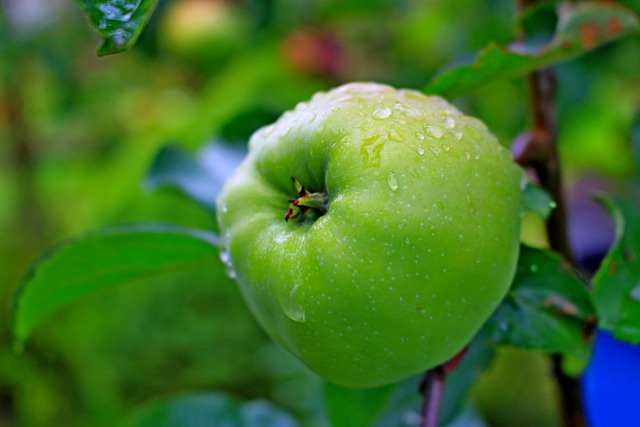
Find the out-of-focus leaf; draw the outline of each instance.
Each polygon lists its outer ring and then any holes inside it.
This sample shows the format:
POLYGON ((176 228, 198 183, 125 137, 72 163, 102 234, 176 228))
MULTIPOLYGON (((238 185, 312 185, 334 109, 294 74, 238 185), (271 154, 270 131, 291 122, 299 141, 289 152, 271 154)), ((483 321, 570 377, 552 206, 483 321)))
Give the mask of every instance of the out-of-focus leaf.
POLYGON ((635 12, 640 14, 640 0, 617 0, 618 2, 619 3, 630 9, 635 11, 635 12))
POLYGON ((122 52, 133 46, 152 14, 158 0, 76 0, 80 7, 87 16, 90 23, 104 40, 98 49, 98 55, 100 56, 122 52))
POLYGON ((636 166, 639 171, 640 169, 640 113, 639 111, 635 119, 632 131, 632 145, 636 162, 636 166))
POLYGON ((420 416, 419 409, 420 409, 421 399, 419 392, 419 386, 421 375, 411 378, 399 384, 390 394, 378 417, 371 426, 374 427, 412 427, 418 424, 420 416))
POLYGON ((455 419, 452 420, 443 424, 442 423, 442 427, 487 427, 487 423, 485 421, 478 412, 471 405, 467 404, 458 414, 455 419))
POLYGON ((612 332, 616 338, 633 343, 640 343, 640 211, 633 203, 603 198, 598 199, 607 208, 613 218, 616 234, 615 242, 597 272, 593 280, 594 284, 592 295, 598 315, 599 326, 612 332))
POLYGON ((216 236, 204 231, 154 224, 145 224, 107 228, 73 240, 53 249, 35 262, 14 297, 14 313, 13 330, 17 346, 21 346, 35 327, 64 306, 84 296, 118 284, 135 281, 167 273, 193 268, 199 265, 220 262, 216 236))
POLYGON ((488 333, 487 328, 483 328, 474 338, 469 345, 458 366, 446 376, 444 387, 444 391, 440 418, 443 423, 455 423, 462 415, 470 388, 475 382, 482 371, 487 367, 494 357, 495 351, 495 346, 488 333))
MULTIPOLYGON (((420 417, 421 397, 419 391, 419 386, 421 375, 411 378, 399 384, 389 393, 385 403, 381 406, 374 423, 357 425, 368 425, 374 427, 413 427, 419 424, 420 417)), ((475 382, 476 368, 469 369, 472 365, 478 367, 476 349, 469 350, 473 352, 465 367, 462 363, 456 370, 447 376, 452 378, 447 380, 444 387, 443 405, 440 418, 442 427, 482 427, 486 425, 482 419, 465 401, 467 391, 465 384, 465 389, 461 396, 462 400, 452 405, 450 400, 460 389, 447 392, 447 388, 456 388, 453 382, 469 384, 475 382), (463 379, 464 375, 471 375, 471 378, 463 379), (459 368, 459 374, 455 374, 459 368)), ((344 401, 344 406, 350 403, 344 401)), ((488 342, 484 336, 484 342, 488 342)))
POLYGON ((331 426, 336 427, 365 426, 371 425, 384 407, 390 395, 397 386, 389 386, 363 390, 346 388, 331 384, 327 384, 325 391, 326 408, 331 426))
POLYGON ((144 405, 130 416, 123 427, 210 427, 214 426, 235 427, 295 427, 299 425, 291 415, 265 401, 259 400, 242 403, 221 393, 194 393, 180 395, 164 399, 144 405))
POLYGON ((580 358, 587 358, 590 352, 589 338, 585 336, 585 327, 592 323, 594 316, 586 285, 560 256, 548 251, 522 245, 515 278, 509 293, 486 325, 492 337, 496 342, 524 348, 539 349, 552 352, 572 354, 580 358))
POLYGON ((243 146, 231 145, 220 142, 214 142, 205 146, 197 155, 193 156, 174 146, 166 146, 159 151, 145 179, 145 185, 152 190, 160 188, 171 188, 176 189, 192 200, 214 213, 216 206, 216 198, 228 176, 232 173, 246 155, 246 150, 243 146))
POLYGON ((640 29, 638 15, 625 7, 612 3, 587 1, 576 3, 561 3, 558 7, 558 24, 552 41, 547 46, 532 48, 521 42, 507 47, 491 44, 478 53, 474 61, 470 64, 459 65, 435 77, 425 88, 425 92, 432 94, 439 94, 449 98, 467 93, 486 83, 499 78, 511 78, 527 74, 538 69, 557 63, 575 58, 614 40, 636 32, 640 29))
POLYGON ((552 209, 554 209, 556 205, 549 194, 539 186, 528 182, 523 192, 523 202, 525 210, 535 213, 544 219, 547 219, 552 209))

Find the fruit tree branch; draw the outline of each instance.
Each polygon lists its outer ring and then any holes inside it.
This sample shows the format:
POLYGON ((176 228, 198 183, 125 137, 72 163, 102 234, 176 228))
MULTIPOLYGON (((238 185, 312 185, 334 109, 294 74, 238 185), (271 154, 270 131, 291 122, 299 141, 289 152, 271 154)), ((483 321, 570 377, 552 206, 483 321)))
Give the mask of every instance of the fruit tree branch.
POLYGON ((427 371, 422 378, 420 385, 420 392, 423 398, 422 402, 420 423, 417 427, 438 427, 440 410, 441 406, 444 387, 444 381, 446 374, 442 366, 438 366, 427 371))
MULTIPOLYGON (((555 114, 554 101, 556 88, 555 79, 551 70, 546 69, 534 72, 529 77, 533 126, 533 130, 517 139, 514 143, 512 150, 517 161, 524 166, 532 168, 535 172, 542 187, 547 190, 556 204, 556 208, 552 212, 546 224, 546 229, 549 242, 552 249, 564 255, 569 261, 573 260, 567 233, 565 200, 562 189, 561 172, 557 151, 557 127, 555 114)), ((554 355, 552 359, 553 365, 553 371, 559 387, 562 411, 562 422, 564 427, 585 427, 585 421, 580 396, 579 382, 565 373, 561 365, 562 359, 560 355, 554 355)))

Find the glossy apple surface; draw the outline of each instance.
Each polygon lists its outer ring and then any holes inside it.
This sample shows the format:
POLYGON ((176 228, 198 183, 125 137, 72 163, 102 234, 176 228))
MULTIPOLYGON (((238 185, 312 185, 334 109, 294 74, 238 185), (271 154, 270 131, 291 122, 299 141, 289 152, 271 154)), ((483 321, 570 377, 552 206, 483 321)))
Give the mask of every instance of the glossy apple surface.
POLYGON ((218 217, 222 235, 223 257, 257 319, 272 337, 317 373, 333 383, 355 387, 370 387, 394 382, 447 361, 464 347, 503 298, 512 280, 518 254, 522 170, 512 162, 511 156, 479 120, 465 116, 443 99, 372 83, 352 83, 315 96, 252 136, 247 158, 226 184, 218 199, 218 217), (304 189, 294 186, 293 177, 304 189))

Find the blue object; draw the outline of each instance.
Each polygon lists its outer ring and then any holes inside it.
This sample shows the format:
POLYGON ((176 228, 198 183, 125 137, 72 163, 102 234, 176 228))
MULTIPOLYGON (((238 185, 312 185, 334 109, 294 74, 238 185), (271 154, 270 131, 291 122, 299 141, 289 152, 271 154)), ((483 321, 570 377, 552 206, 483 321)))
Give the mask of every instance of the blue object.
POLYGON ((582 383, 582 390, 588 424, 591 427, 640 427, 640 345, 634 345, 615 339, 611 333, 606 331, 599 331, 597 335, 593 357, 583 376, 582 383))

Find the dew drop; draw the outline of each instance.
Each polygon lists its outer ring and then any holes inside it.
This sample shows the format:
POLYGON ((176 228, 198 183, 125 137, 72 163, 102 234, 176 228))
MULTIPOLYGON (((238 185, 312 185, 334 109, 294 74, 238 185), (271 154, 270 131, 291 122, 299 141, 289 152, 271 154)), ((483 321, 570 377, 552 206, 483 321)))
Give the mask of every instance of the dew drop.
POLYGON ((423 147, 422 146, 418 146, 417 151, 419 155, 423 155, 425 151, 423 147))
POLYGON ((397 179, 394 173, 393 172, 389 172, 387 177, 387 181, 390 189, 394 192, 396 192, 397 191, 399 187, 397 179))
POLYGON ((394 141, 401 142, 405 141, 404 135, 400 134, 394 130, 390 130, 388 133, 390 139, 394 141))
POLYGON ((428 135, 438 139, 442 137, 443 136, 443 132, 440 128, 432 126, 427 126, 426 129, 426 131, 428 135))
POLYGON ((422 133, 418 133, 416 134, 416 138, 417 138, 422 141, 423 139, 424 141, 425 137, 422 133))
POLYGON ((451 146, 449 145, 444 145, 443 148, 445 152, 449 152, 451 150, 451 146))
POLYGON ((549 208, 551 209, 555 209, 557 207, 557 203, 554 201, 550 201, 549 204, 549 208))
POLYGON ((373 118, 379 120, 385 119, 389 117, 393 113, 391 109, 387 107, 382 107, 384 108, 379 108, 374 111, 373 114, 373 118))
POLYGON ((286 316, 293 321, 301 323, 306 321, 305 315, 304 302, 304 295, 300 292, 300 284, 294 284, 290 291, 288 293, 283 294, 279 300, 281 308, 286 316))
POLYGON ((473 205, 470 193, 468 191, 466 194, 466 203, 468 206, 472 206, 473 205))
POLYGON ((453 129, 455 126, 455 120, 451 117, 447 117, 444 122, 444 126, 448 129, 453 129))

